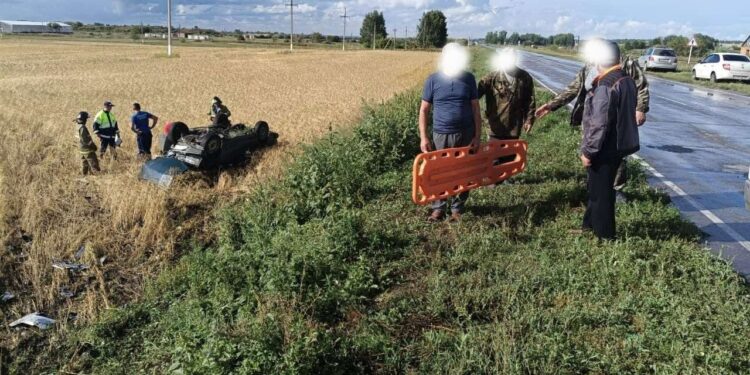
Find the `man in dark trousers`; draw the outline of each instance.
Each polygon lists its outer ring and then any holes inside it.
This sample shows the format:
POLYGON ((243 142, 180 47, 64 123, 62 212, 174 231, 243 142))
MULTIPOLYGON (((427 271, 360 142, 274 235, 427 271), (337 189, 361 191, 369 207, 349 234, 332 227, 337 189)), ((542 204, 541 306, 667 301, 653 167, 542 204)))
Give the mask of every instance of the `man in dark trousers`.
POLYGON ((591 62, 597 69, 598 75, 594 78, 591 89, 586 95, 582 120, 583 136, 580 159, 588 174, 588 202, 583 221, 583 230, 592 230, 599 239, 614 239, 616 234, 615 225, 615 194, 614 183, 617 171, 624 157, 636 152, 640 149, 639 142, 638 126, 636 122, 637 88, 634 79, 624 72, 620 63, 620 51, 617 43, 601 40, 592 42, 599 44, 586 47, 595 55, 591 62))
POLYGON ((119 135, 119 130, 117 120, 112 110, 114 106, 111 101, 106 101, 103 106, 103 110, 99 111, 94 118, 93 128, 95 134, 99 137, 101 142, 100 157, 103 158, 107 148, 111 148, 113 157, 115 160, 117 158, 116 149, 118 146, 116 140, 119 135))
MULTIPOLYGON (((455 43, 449 43, 442 50, 439 72, 430 75, 424 85, 419 117, 420 147, 423 152, 457 147, 478 146, 481 133, 481 117, 477 89, 477 84, 474 76, 465 70, 468 66, 469 58, 468 53, 465 48, 455 43), (430 111, 432 111, 432 140, 428 135, 428 127, 430 111)), ((451 221, 459 221, 469 194, 467 192, 454 197, 451 204, 451 221)), ((433 202, 431 213, 427 221, 436 222, 445 219, 448 202, 444 200, 433 202)))
MULTIPOLYGON (((580 126, 584 109, 584 101, 594 79, 598 74, 596 66, 587 63, 578 73, 573 81, 551 101, 541 106, 536 112, 537 118, 541 118, 553 111, 560 109, 569 103, 574 102, 574 106, 570 118, 570 125, 574 127, 580 126)), ((649 83, 642 69, 637 62, 628 56, 621 57, 622 70, 635 81, 637 90, 636 122, 640 126, 646 122, 646 114, 649 110, 650 95, 649 88, 649 83)), ((625 196, 621 193, 628 179, 626 164, 627 159, 623 159, 615 180, 615 186, 618 200, 625 201, 625 196)), ((602 40, 597 38, 590 41, 594 43, 602 40)))
POLYGON ((133 114, 131 117, 131 130, 135 133, 137 137, 138 155, 145 158, 149 159, 151 158, 152 136, 151 130, 157 125, 158 117, 148 112, 141 110, 141 105, 137 102, 133 104, 133 114))
POLYGON ((81 158, 81 172, 84 177, 94 171, 99 173, 100 169, 96 153, 97 148, 92 139, 86 125, 89 115, 87 112, 80 112, 74 121, 77 125, 77 129, 78 147, 81 158))

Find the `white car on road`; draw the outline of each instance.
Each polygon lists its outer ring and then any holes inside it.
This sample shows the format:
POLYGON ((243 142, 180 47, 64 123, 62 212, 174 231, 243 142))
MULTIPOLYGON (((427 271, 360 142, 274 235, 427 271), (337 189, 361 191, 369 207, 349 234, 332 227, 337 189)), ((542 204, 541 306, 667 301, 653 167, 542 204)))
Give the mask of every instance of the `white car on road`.
POLYGON ((708 79, 712 82, 716 82, 720 80, 735 80, 750 81, 750 58, 744 55, 732 53, 714 53, 705 58, 693 67, 693 77, 695 80, 702 79, 708 79))

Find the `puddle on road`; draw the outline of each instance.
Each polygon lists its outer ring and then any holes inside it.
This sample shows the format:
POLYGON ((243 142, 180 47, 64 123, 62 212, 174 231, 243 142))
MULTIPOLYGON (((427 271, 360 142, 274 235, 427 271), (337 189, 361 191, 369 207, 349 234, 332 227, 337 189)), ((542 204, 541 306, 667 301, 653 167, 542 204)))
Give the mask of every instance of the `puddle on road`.
POLYGON ((663 145, 661 146, 646 146, 648 147, 658 149, 664 151, 675 153, 691 153, 695 151, 692 149, 677 145, 663 145))

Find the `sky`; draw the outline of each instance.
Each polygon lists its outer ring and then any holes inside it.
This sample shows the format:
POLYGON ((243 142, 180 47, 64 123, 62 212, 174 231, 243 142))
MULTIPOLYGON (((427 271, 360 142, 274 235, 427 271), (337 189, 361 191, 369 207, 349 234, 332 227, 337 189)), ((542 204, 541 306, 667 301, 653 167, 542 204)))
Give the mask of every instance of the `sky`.
MULTIPOLYGON (((424 12, 435 9, 442 10, 448 18, 448 30, 451 37, 483 37, 488 31, 505 30, 523 33, 531 32, 546 35, 565 32, 571 32, 582 37, 599 36, 609 38, 650 38, 671 34, 689 36, 695 33, 707 34, 723 40, 744 40, 750 33, 750 6, 746 0, 714 0, 697 9, 684 0, 640 0, 616 1, 574 0, 356 0, 344 1, 322 0, 293 0, 299 4, 295 9, 295 32, 309 33, 314 32, 341 35, 343 27, 343 8, 350 16, 347 26, 347 35, 358 34, 363 16, 374 9, 384 12, 389 35, 396 29, 399 36, 407 32, 414 37, 419 19, 424 12)), ((0 0, 0 19, 40 21, 80 21, 86 23, 99 22, 113 24, 166 24, 166 0, 0 0)), ((284 5, 290 0, 173 0, 173 24, 185 27, 199 26, 229 31, 239 29, 246 31, 289 31, 289 8, 284 5)))

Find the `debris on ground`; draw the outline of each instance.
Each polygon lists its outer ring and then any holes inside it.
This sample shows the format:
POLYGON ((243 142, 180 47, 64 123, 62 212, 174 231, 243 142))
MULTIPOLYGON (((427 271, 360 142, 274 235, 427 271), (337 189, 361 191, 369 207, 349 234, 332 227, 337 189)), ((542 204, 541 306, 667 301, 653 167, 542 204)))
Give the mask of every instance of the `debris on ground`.
POLYGON ((0 299, 2 302, 6 302, 16 297, 15 296, 12 292, 7 291, 6 292, 5 291, 0 299))
POLYGON ((86 249, 85 245, 81 245, 74 255, 74 257, 76 260, 80 260, 84 253, 86 249))
POLYGON ((80 263, 76 263, 68 261, 56 261, 51 265, 55 268, 63 270, 80 271, 85 270, 89 268, 88 266, 80 263))
POLYGON ((21 325, 32 327, 37 327, 43 330, 50 328, 55 324, 55 320, 45 316, 37 312, 34 312, 23 317, 9 324, 11 328, 21 325))
POLYGON ((77 294, 65 287, 61 287, 60 286, 59 291, 60 296, 67 299, 72 298, 77 294))

